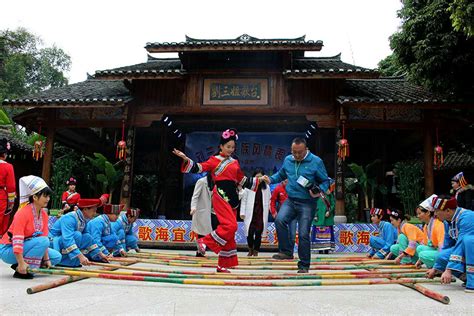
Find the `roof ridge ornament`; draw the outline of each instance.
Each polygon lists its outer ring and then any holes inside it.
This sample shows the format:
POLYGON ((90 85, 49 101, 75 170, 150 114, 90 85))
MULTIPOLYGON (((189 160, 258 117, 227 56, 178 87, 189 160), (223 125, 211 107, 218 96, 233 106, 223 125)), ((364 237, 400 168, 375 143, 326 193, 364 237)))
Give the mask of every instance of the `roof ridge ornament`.
POLYGON ((246 42, 250 41, 251 37, 247 34, 242 34, 238 39, 244 42, 246 42))

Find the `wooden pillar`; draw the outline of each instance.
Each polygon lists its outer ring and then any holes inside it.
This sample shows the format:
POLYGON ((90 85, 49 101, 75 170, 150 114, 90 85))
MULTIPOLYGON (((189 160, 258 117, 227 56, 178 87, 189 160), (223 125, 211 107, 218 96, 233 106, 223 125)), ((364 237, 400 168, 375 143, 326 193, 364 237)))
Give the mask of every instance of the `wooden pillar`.
POLYGON ((424 137, 423 147, 424 159, 424 178, 425 182, 424 185, 425 197, 430 197, 434 192, 434 164, 433 160, 434 158, 432 134, 428 124, 425 124, 423 133, 424 137))
POLYGON ((51 176, 51 169, 53 152, 54 142, 55 128, 51 127, 48 127, 46 131, 46 144, 45 152, 43 158, 42 173, 42 177, 45 181, 45 182, 49 184, 51 176))
POLYGON ((130 127, 128 130, 126 142, 127 142, 127 147, 126 154, 127 154, 125 162, 124 174, 121 189, 122 187, 121 194, 121 204, 125 204, 126 208, 130 207, 130 203, 133 181, 133 173, 135 138, 135 127, 130 127))

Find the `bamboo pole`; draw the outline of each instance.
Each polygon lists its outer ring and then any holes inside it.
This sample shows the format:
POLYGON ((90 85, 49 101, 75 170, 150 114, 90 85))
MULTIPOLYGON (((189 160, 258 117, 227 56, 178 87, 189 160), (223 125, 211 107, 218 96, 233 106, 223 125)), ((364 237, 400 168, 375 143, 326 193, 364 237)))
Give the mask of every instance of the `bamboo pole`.
MULTIPOLYGON (((194 259, 182 257, 170 257, 168 258, 143 255, 132 254, 127 256, 128 257, 141 259, 154 260, 157 262, 164 262, 187 263, 196 263, 201 264, 214 263, 214 260, 208 260, 194 257, 194 259)), ((373 264, 395 264, 394 260, 389 260, 371 259, 365 258, 365 260, 330 260, 326 261, 320 260, 311 262, 311 265, 350 265, 362 263, 373 264)), ((256 260, 256 261, 239 258, 239 266, 248 265, 293 265, 296 263, 294 261, 280 260, 256 260)))
MULTIPOLYGON (((169 273, 191 275, 208 275, 213 276, 218 275, 222 275, 222 273, 213 272, 209 271, 200 271, 178 270, 172 270, 152 268, 123 266, 119 265, 93 262, 92 265, 107 267, 105 266, 115 267, 121 269, 148 272, 169 273)), ((373 272, 367 271, 357 271, 343 270, 341 271, 329 271, 310 272, 306 275, 336 275, 334 274, 343 275, 350 274, 361 275, 365 275, 373 272)), ((382 274, 397 273, 413 273, 426 272, 426 269, 393 269, 390 271, 381 271, 376 273, 382 274)), ((253 276, 268 275, 272 274, 266 273, 253 273, 233 271, 232 275, 253 276)), ((302 275, 292 272, 284 272, 282 273, 278 273, 278 275, 285 276, 293 276, 302 275)))
POLYGON ((71 271, 51 269, 32 269, 28 270, 34 273, 38 273, 60 275, 81 276, 93 278, 98 278, 120 280, 139 281, 150 282, 199 285, 224 286, 247 286, 278 287, 301 286, 318 286, 371 285, 393 284, 414 283, 438 283, 439 279, 424 279, 406 278, 394 280, 374 279, 351 281, 337 281, 331 280, 315 281, 303 280, 283 282, 279 281, 270 281, 250 282, 240 281, 218 280, 192 279, 182 279, 139 276, 113 275, 79 271, 71 271))
MULTIPOLYGON (((416 267, 413 265, 404 265, 400 266, 392 265, 364 265, 317 265, 312 269, 323 270, 346 270, 369 269, 381 268, 382 269, 412 269, 416 267)), ((139 262, 171 266, 192 267, 197 267, 216 268, 216 263, 209 264, 203 263, 188 263, 168 261, 159 261, 148 259, 135 259, 139 262)), ((235 269, 254 270, 296 270, 299 268, 295 265, 287 266, 277 265, 241 266, 240 265, 235 267, 235 269)), ((132 259, 122 258, 110 258, 109 261, 124 262, 128 262, 132 259)))
MULTIPOLYGON (((63 278, 46 283, 34 286, 26 290, 28 294, 34 294, 43 291, 61 286, 67 284, 85 279, 88 277, 78 276, 68 276, 63 278)), ((116 270, 123 267, 124 266, 128 266, 133 264, 137 262, 135 261, 130 261, 128 262, 124 262, 123 265, 110 266, 106 266, 104 267, 104 271, 111 270, 116 270)))
MULTIPOLYGON (((427 288, 421 285, 417 284, 401 284, 401 285, 419 292, 420 293, 427 297, 447 305, 450 303, 450 298, 447 296, 427 288)), ((380 270, 374 269, 370 271, 379 272, 379 271, 380 270)), ((391 276, 387 278, 391 279, 391 276)))
POLYGON ((420 272, 414 273, 392 273, 388 274, 380 273, 356 274, 308 274, 299 274, 291 276, 279 275, 262 275, 252 276, 238 275, 223 273, 212 275, 190 275, 170 273, 143 272, 123 271, 108 271, 89 269, 66 269, 68 268, 59 270, 72 271, 80 271, 116 275, 145 276, 170 278, 191 279, 189 278, 200 279, 225 279, 248 280, 279 280, 302 279, 360 279, 383 278, 421 278, 425 276, 425 274, 420 272))

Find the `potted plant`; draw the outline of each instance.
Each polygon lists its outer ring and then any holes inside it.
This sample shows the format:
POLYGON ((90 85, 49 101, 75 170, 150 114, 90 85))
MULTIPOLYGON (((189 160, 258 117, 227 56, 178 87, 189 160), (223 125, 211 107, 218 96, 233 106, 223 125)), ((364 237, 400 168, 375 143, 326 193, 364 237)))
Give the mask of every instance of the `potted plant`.
POLYGON ((353 173, 357 181, 354 181, 347 189, 349 192, 357 188, 358 188, 362 196, 364 203, 364 213, 366 221, 370 220, 370 208, 374 207, 376 193, 379 192, 383 195, 387 195, 387 187, 383 184, 378 182, 378 173, 381 163, 381 159, 377 159, 364 167, 355 163, 347 164, 353 173))

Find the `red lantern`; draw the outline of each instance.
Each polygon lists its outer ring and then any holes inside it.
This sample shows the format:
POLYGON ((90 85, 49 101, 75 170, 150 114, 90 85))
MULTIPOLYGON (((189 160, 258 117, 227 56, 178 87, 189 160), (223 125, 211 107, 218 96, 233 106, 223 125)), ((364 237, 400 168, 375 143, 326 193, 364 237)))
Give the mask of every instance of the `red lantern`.
POLYGON ((438 169, 444 164, 443 149, 440 145, 439 142, 438 128, 436 128, 436 137, 437 145, 434 149, 434 165, 436 169, 438 169))
POLYGON ((116 152, 116 158, 120 159, 121 160, 125 160, 126 158, 126 154, 127 146, 126 142, 124 138, 125 126, 125 122, 126 121, 122 120, 122 140, 118 142, 116 152))
POLYGON ((121 160, 125 160, 126 158, 126 154, 127 146, 125 141, 123 140, 122 140, 118 142, 117 147, 116 154, 116 158, 120 159, 121 160))
POLYGON ((342 138, 338 143, 338 157, 343 160, 345 160, 346 157, 349 157, 349 143, 347 139, 345 139, 345 127, 343 122, 342 133, 342 138))
POLYGON ((439 145, 435 147, 434 152, 434 164, 435 168, 439 169, 444 163, 443 150, 443 148, 439 145))
POLYGON ((32 156, 37 162, 41 157, 42 159, 43 153, 43 142, 40 140, 36 140, 34 144, 34 148, 33 151, 32 156))

